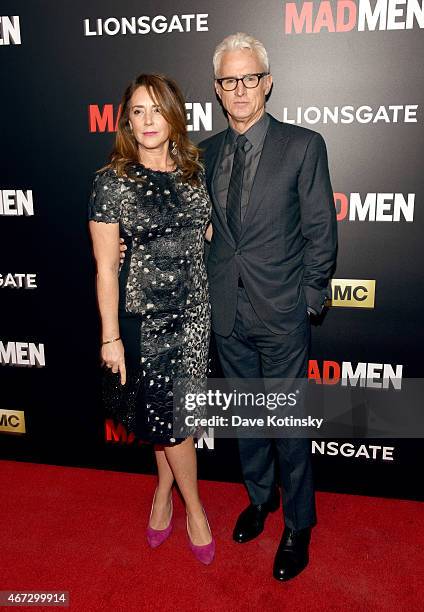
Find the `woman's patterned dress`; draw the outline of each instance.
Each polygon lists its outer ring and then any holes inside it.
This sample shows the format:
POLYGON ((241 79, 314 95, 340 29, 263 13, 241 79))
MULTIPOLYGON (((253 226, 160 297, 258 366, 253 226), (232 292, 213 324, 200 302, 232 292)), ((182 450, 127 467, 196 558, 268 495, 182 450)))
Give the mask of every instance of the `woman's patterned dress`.
POLYGON ((140 164, 133 164, 128 171, 129 178, 119 178, 111 168, 96 174, 89 205, 89 220, 106 223, 119 223, 121 236, 127 245, 126 257, 119 274, 119 312, 120 334, 123 340, 127 367, 140 373, 143 401, 138 402, 135 417, 130 429, 143 439, 162 444, 178 443, 188 435, 187 431, 173 431, 173 379, 206 379, 210 331, 210 312, 206 272, 204 262, 204 234, 210 220, 211 206, 202 176, 198 187, 182 181, 181 171, 169 172, 153 171, 140 164))

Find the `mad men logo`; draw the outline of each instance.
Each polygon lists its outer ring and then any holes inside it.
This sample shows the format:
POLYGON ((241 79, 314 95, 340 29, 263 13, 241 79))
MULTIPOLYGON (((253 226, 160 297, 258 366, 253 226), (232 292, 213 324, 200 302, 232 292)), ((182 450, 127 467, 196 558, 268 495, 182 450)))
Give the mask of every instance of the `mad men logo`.
POLYGON ((362 31, 413 29, 415 27, 424 28, 424 15, 423 0, 340 0, 331 2, 325 0, 320 2, 309 1, 300 3, 290 2, 285 3, 284 20, 284 30, 286 34, 311 34, 323 32, 338 32, 345 33, 353 30, 362 31))
MULTIPOLYGON (((125 445, 133 445, 140 446, 143 444, 147 443, 137 438, 133 432, 128 433, 125 427, 120 423, 116 423, 111 419, 105 419, 105 441, 111 443, 125 445)), ((197 439, 195 444, 198 449, 214 450, 214 429, 209 427, 207 432, 205 431, 201 437, 197 439)))
POLYGON ((396 365, 377 363, 371 363, 359 362, 355 365, 350 362, 345 362, 339 363, 335 361, 325 360, 320 364, 316 360, 310 359, 308 367, 308 378, 315 381, 317 384, 349 386, 354 387, 388 388, 391 386, 395 389, 401 389, 403 369, 403 365, 396 365))
POLYGON ((356 107, 350 105, 330 107, 327 106, 321 107, 312 106, 304 108, 299 106, 293 110, 283 107, 283 121, 287 123, 312 125, 321 124, 350 124, 357 123, 361 124, 394 123, 417 123, 418 104, 411 105, 393 105, 374 107, 367 105, 363 105, 356 107))
POLYGON ((0 432, 26 433, 24 413, 23 411, 7 410, 0 410, 0 432))
POLYGON ((394 461, 393 453, 396 447, 390 446, 384 446, 372 444, 342 443, 335 441, 312 441, 312 454, 334 456, 340 455, 344 457, 355 458, 362 458, 368 460, 394 461))
POLYGON ((332 279, 332 298, 328 305, 336 307, 374 308, 375 300, 375 288, 376 280, 338 279, 332 279))
POLYGON ((34 214, 33 195, 31 190, 24 191, 22 190, 0 190, 0 216, 33 216, 34 214))
MULTIPOLYGON (((91 133, 100 132, 116 132, 118 122, 121 112, 121 105, 115 107, 113 104, 106 104, 101 107, 98 105, 93 104, 88 107, 89 130, 91 133)), ((208 131, 212 131, 212 102, 207 102, 204 104, 198 103, 186 102, 187 126, 188 131, 197 131, 201 130, 208 131)))
POLYGON ((116 423, 111 419, 105 419, 105 441, 124 445, 131 445, 135 443, 138 447, 142 444, 142 441, 138 440, 133 432, 128 433, 125 427, 120 423, 116 423))
POLYGON ((205 430, 203 434, 195 441, 195 445, 198 450, 204 449, 207 450, 214 450, 215 446, 214 445, 214 429, 209 426, 207 431, 205 430))
POLYGON ((23 342, 6 342, 0 341, 0 365, 20 366, 29 367, 45 367, 45 355, 44 344, 39 344, 23 342))
POLYGON ((104 19, 100 18, 94 19, 87 19, 83 20, 84 36, 96 36, 134 35, 139 34, 143 35, 151 33, 158 34, 177 32, 183 33, 192 31, 201 32, 208 32, 208 14, 175 14, 169 17, 159 15, 152 17, 148 16, 132 17, 111 17, 104 19))
POLYGON ((37 288, 37 275, 35 274, 12 273, 2 274, 0 272, 0 288, 27 289, 33 289, 37 288))
POLYGON ((337 215, 337 220, 380 222, 414 222, 415 193, 404 194, 400 193, 367 193, 364 197, 359 193, 344 194, 336 192, 334 195, 334 199, 337 215))
POLYGON ((0 46, 7 45, 21 45, 21 37, 19 16, 0 16, 0 46))

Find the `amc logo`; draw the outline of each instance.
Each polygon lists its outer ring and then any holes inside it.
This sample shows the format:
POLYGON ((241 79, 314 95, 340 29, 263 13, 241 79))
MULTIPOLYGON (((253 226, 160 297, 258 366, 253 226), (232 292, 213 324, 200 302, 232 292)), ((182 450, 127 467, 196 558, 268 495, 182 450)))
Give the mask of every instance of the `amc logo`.
POLYGON ((23 411, 7 410, 0 410, 0 432, 26 433, 24 413, 23 411))
POLYGON ((332 299, 329 303, 330 306, 337 307, 374 308, 375 302, 375 288, 376 280, 340 279, 332 279, 332 299))

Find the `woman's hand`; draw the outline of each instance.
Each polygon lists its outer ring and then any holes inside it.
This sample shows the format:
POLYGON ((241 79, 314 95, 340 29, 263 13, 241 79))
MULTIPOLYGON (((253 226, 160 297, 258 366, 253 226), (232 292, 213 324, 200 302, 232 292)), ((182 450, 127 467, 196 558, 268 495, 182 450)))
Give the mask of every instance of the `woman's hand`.
POLYGON ((103 364, 107 367, 110 368, 113 373, 120 373, 121 383, 123 386, 126 382, 126 370, 123 344, 121 340, 120 340, 102 345, 101 350, 101 356, 103 364))

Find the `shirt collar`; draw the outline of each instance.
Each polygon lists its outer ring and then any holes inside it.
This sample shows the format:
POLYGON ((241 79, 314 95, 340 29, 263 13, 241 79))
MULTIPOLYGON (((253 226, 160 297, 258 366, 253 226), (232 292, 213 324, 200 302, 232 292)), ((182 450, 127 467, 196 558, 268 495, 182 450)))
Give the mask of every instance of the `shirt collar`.
MULTIPOLYGON (((250 127, 244 134, 248 141, 245 146, 245 150, 249 150, 252 148, 258 148, 264 140, 270 121, 268 113, 264 113, 259 120, 250 127)), ((240 133, 229 126, 227 133, 227 139, 232 151, 235 147, 237 138, 240 133)))

